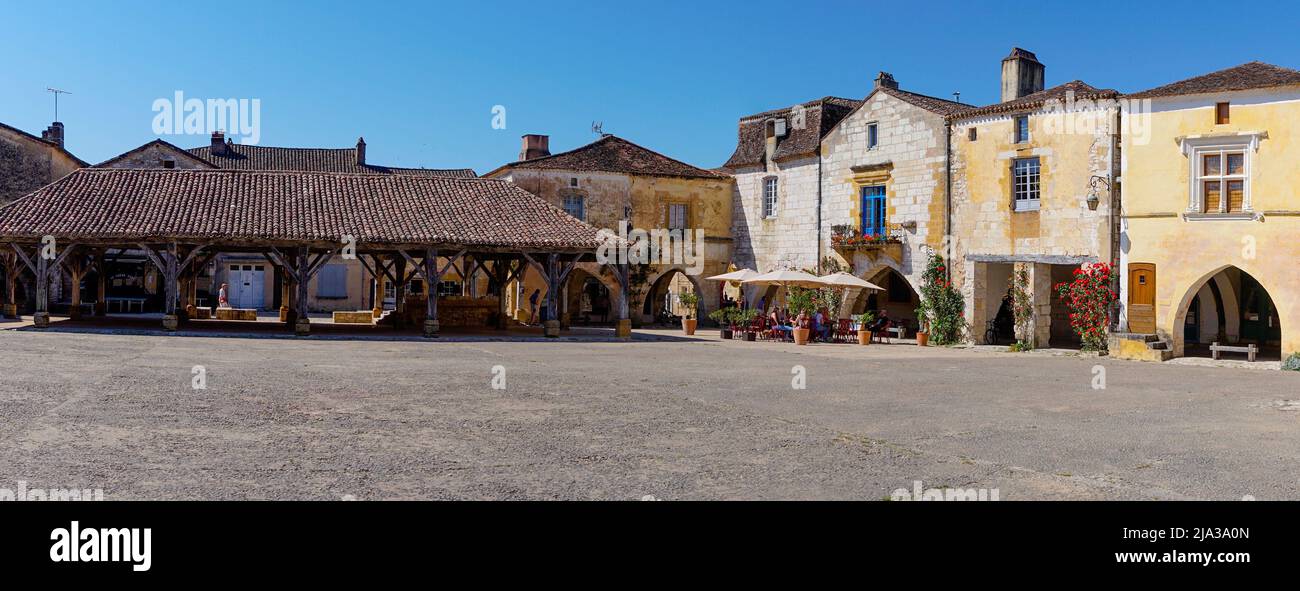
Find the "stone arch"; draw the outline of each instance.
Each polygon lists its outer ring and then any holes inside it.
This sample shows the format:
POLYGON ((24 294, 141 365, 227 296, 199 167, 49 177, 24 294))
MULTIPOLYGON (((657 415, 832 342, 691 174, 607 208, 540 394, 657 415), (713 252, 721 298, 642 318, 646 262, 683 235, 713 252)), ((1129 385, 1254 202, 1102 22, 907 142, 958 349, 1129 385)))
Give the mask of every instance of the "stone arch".
POLYGON ((852 305, 845 307, 853 314, 859 314, 871 309, 876 310, 885 309, 891 318, 908 320, 915 323, 916 319, 915 310, 919 306, 920 296, 919 286, 904 274, 900 266, 889 262, 879 264, 864 272, 854 272, 857 276, 885 288, 883 292, 865 289, 859 290, 852 300, 852 305), (899 298, 891 298, 891 292, 895 294, 902 292, 893 289, 901 289, 893 282, 901 282, 910 290, 911 298, 908 302, 892 301, 899 298), (873 300, 876 304, 874 308, 870 307, 873 300))
MULTIPOLYGON (((1235 335, 1238 339, 1242 338, 1241 316, 1242 306, 1247 304, 1237 292, 1226 273, 1230 270, 1235 270, 1255 283, 1272 300, 1272 294, 1281 293, 1271 288, 1248 270, 1240 266, 1228 264, 1219 266, 1201 275, 1189 284, 1177 286, 1173 288, 1175 294, 1181 294, 1177 304, 1171 311, 1169 329, 1164 336, 1168 339, 1175 356, 1185 356, 1187 345, 1183 329, 1191 303, 1209 283, 1213 282, 1224 310, 1224 331, 1230 339, 1235 335)), ((1282 326, 1288 326, 1284 317, 1285 311, 1278 307, 1275 300, 1271 311, 1276 315, 1280 333, 1282 326)))
POLYGON ((568 277, 563 287, 563 312, 568 324, 578 324, 606 323, 615 320, 617 315, 616 300, 619 289, 617 282, 611 274, 604 272, 604 267, 592 267, 586 264, 575 267, 568 277), (583 317, 583 295, 589 279, 604 288, 604 302, 591 301, 591 314, 583 317))
POLYGON ((710 301, 711 296, 716 298, 717 292, 716 284, 712 290, 705 289, 698 277, 689 274, 684 266, 676 265, 660 269, 658 273, 646 282, 646 289, 641 300, 641 311, 644 320, 653 322, 663 308, 663 299, 674 277, 679 276, 684 277, 690 284, 695 293, 699 295, 700 299, 697 309, 698 316, 702 317, 708 314, 708 310, 716 308, 716 302, 710 301))

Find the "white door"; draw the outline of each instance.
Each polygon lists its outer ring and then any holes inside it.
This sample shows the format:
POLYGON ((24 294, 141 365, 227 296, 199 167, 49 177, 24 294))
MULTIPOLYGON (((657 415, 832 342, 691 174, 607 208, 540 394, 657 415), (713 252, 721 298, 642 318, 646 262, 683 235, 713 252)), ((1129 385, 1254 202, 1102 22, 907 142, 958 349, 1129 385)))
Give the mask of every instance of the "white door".
POLYGON ((232 308, 253 309, 262 309, 264 300, 264 265, 232 265, 230 274, 229 297, 232 308))

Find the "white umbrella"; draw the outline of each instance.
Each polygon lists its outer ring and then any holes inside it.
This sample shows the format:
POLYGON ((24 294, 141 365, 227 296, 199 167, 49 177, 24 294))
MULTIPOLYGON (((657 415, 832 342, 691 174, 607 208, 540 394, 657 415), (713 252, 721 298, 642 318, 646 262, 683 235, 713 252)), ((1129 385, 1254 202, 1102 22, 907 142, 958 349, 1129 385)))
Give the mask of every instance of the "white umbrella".
POLYGON ((812 288, 825 287, 818 277, 805 272, 792 270, 778 270, 754 276, 741 282, 745 284, 778 284, 788 288, 794 286, 812 288))
POLYGON ((707 280, 722 281, 727 281, 742 282, 759 274, 755 271, 748 268, 706 278, 707 280))
POLYGON ((832 287, 857 288, 862 288, 883 291, 884 288, 846 272, 838 272, 833 274, 820 277, 819 280, 823 286, 832 287))

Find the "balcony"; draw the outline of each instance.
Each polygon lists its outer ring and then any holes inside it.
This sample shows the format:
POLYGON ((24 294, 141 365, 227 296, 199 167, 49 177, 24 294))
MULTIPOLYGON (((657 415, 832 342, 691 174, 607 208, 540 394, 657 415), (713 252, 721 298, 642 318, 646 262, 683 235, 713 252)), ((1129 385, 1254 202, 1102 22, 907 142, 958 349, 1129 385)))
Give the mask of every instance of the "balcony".
POLYGON ((898 261, 902 258, 904 229, 901 225, 891 224, 886 226, 885 232, 878 234, 865 234, 857 228, 851 225, 840 225, 832 226, 831 246, 844 257, 851 260, 854 254, 860 252, 874 257, 879 254, 886 254, 898 261))

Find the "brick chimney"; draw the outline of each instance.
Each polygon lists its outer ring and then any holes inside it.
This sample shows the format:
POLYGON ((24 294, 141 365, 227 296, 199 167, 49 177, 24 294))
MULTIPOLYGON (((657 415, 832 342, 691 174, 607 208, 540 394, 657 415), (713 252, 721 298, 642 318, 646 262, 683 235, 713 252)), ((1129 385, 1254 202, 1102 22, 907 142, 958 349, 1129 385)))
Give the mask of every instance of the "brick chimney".
POLYGON ((42 132, 42 139, 55 144, 60 147, 64 147, 64 124, 55 120, 47 129, 42 132))
POLYGON ((885 87, 895 89, 899 87, 898 83, 890 73, 882 71, 880 71, 874 81, 874 87, 877 88, 885 87))
POLYGON ((531 134, 522 135, 522 144, 519 156, 519 161, 530 160, 550 155, 549 148, 549 136, 545 135, 531 134))
POLYGON ((1014 46, 1011 52, 1001 63, 1001 102, 1007 102, 1037 92, 1042 91, 1045 87, 1045 67, 1032 52, 1014 46))
POLYGON ((211 133, 210 152, 213 155, 227 155, 231 152, 224 136, 224 132, 220 131, 215 131, 211 133))
POLYGON ((359 166, 366 166, 366 143, 363 137, 359 137, 356 146, 356 164, 359 166))

